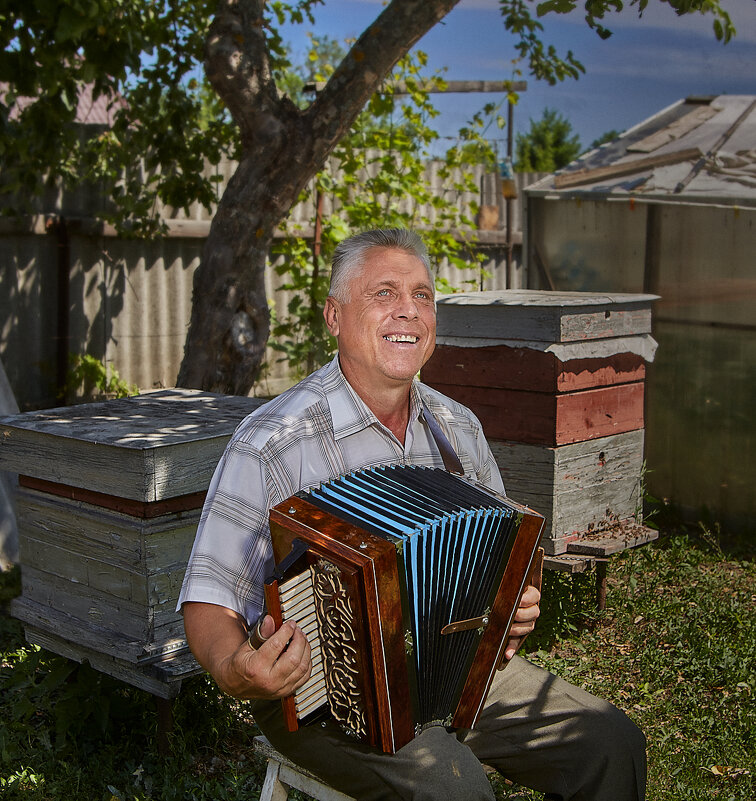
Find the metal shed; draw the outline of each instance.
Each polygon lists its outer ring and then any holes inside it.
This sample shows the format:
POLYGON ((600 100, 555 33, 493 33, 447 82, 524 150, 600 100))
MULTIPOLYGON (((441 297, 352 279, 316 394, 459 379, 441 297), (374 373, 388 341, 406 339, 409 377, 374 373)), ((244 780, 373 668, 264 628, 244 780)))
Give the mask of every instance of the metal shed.
POLYGON ((756 96, 687 97, 630 129, 615 140, 587 154, 557 174, 546 177, 526 189, 525 258, 530 287, 544 289, 647 293, 661 296, 654 306, 653 336, 659 344, 656 362, 649 366, 647 381, 646 484, 653 495, 671 500, 688 513, 699 515, 705 510, 728 527, 744 528, 752 523, 756 509, 756 420, 753 413, 756 402, 756 96))

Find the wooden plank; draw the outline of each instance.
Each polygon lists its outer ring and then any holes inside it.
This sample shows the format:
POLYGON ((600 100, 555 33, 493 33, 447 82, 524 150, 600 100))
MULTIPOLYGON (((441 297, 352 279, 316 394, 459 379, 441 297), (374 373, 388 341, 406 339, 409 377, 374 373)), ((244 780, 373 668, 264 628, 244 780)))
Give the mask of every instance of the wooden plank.
POLYGON ((518 442, 554 446, 589 440, 642 428, 644 423, 643 410, 644 386, 642 382, 624 384, 556 395, 545 393, 491 388, 452 386, 435 383, 437 389, 470 408, 480 420, 487 437, 518 442))
POLYGON ((116 657, 127 662, 136 663, 143 652, 146 640, 145 629, 137 615, 131 615, 127 604, 122 604, 123 614, 114 616, 102 614, 106 611, 101 604, 93 607, 90 619, 86 620, 87 608, 80 597, 68 598, 66 586, 59 588, 45 576, 39 582, 36 572, 25 579, 29 591, 11 602, 11 614, 16 618, 64 641, 116 657), (117 631, 109 627, 109 621, 124 622, 126 629, 117 631), (50 593, 59 594, 54 607, 51 602, 50 593))
POLYGON ((17 601, 18 616, 42 631, 46 631, 70 642, 128 662, 135 662, 186 649, 182 617, 175 609, 201 510, 194 509, 147 519, 138 518, 73 499, 21 487, 17 499, 22 570, 22 597, 17 601))
POLYGON ((701 150, 696 147, 659 155, 635 159, 592 169, 583 169, 557 174, 554 179, 555 188, 562 189, 630 175, 681 162, 697 160, 702 156, 701 150))
POLYGON ((421 371, 421 380, 432 386, 451 385, 527 390, 542 392, 565 392, 645 380, 645 361, 642 356, 631 352, 613 354, 607 357, 574 359, 564 362, 560 361, 555 354, 530 348, 521 348, 504 345, 481 347, 460 347, 449 345, 437 345, 433 354, 421 371))
POLYGON ((658 130, 641 140, 627 146, 627 152, 651 152, 683 136, 698 127, 707 120, 718 114, 720 110, 709 105, 699 106, 663 128, 658 130))
MULTIPOLYGON (((523 81, 459 80, 430 79, 413 82, 411 91, 418 90, 431 93, 506 93, 523 91, 527 90, 527 82, 523 81)), ((382 85, 391 90, 391 93, 398 96, 408 94, 411 86, 405 81, 387 81, 382 85)), ((327 86, 327 81, 313 81, 305 84, 304 92, 320 92, 327 86)))
POLYGON ((304 774, 301 769, 282 764, 279 770, 279 780, 285 785, 303 792, 319 801, 356 801, 352 798, 338 791, 316 778, 304 774))
POLYGON ((642 468, 644 431, 637 430, 594 440, 556 447, 490 440, 491 449, 499 467, 508 494, 542 513, 547 519, 541 546, 550 554, 565 553, 571 541, 590 529, 605 523, 610 515, 625 519, 634 517, 640 507, 640 476, 642 468))
POLYGON ((279 772, 282 765, 275 760, 269 759, 267 765, 266 773, 262 788, 259 797, 260 801, 287 801, 288 795, 288 787, 282 783, 279 777, 279 772))
POLYGON ((551 343, 574 342, 651 333, 651 303, 657 296, 622 293, 557 292, 534 290, 498 290, 456 294, 438 299, 437 336, 442 337, 466 337, 484 340, 520 340, 551 343))
POLYGON ((544 557, 544 569, 572 574, 584 572, 592 568, 595 564, 595 560, 590 557, 571 554, 561 554, 559 555, 548 555, 544 557))
MULTIPOLYGON (((202 510, 194 510, 178 515, 170 515, 143 521, 79 502, 67 500, 26 489, 19 489, 17 499, 22 564, 27 564, 26 542, 38 541, 42 547, 55 547, 70 552, 73 559, 88 559, 98 563, 108 564, 116 570, 129 571, 148 577, 153 574, 186 565, 202 510)), ((29 551, 29 561, 34 557, 29 551)))
MULTIPOLYGON (((274 767, 274 773, 277 781, 282 781, 287 786, 304 791, 312 797, 324 801, 353 801, 352 798, 337 791, 320 781, 315 775, 293 762, 287 757, 276 750, 264 736, 259 735, 254 738, 254 747, 257 752, 268 758, 269 762, 269 774, 271 762, 274 767), (303 785, 305 779, 310 780, 313 784, 303 785)), ((276 795, 266 796, 264 788, 260 796, 261 801, 266 798, 275 801, 276 795)))
POLYGON ((152 518, 178 512, 202 508, 206 495, 206 490, 152 502, 137 501, 94 491, 84 488, 80 488, 28 476, 19 475, 20 486, 101 507, 139 518, 152 518))
POLYGON ((722 149, 725 143, 743 122, 749 117, 756 106, 756 100, 752 100, 746 108, 721 136, 713 143, 709 145, 706 155, 702 153, 686 177, 679 182, 674 189, 674 193, 677 194, 683 191, 703 168, 707 163, 708 157, 722 149))
POLYGON ((107 593, 91 591, 88 598, 72 592, 70 586, 60 580, 35 570, 28 570, 23 595, 12 602, 11 610, 14 617, 71 643, 113 656, 130 663, 153 661, 162 654, 174 654, 187 649, 182 617, 174 611, 175 605, 161 611, 145 610, 126 602, 114 605, 107 593))
POLYGON ((644 382, 638 382, 565 394, 557 396, 557 423, 554 438, 554 445, 580 442, 610 435, 641 429, 644 424, 644 382))
POLYGON ((49 631, 39 629, 32 625, 25 625, 25 634, 28 641, 41 647, 77 662, 87 662, 98 671, 164 699, 174 698, 178 695, 183 680, 204 672, 190 654, 181 654, 157 664, 136 665, 86 646, 68 641, 49 631))
POLYGON ((568 553, 598 557, 607 557, 625 550, 654 541, 658 538, 658 531, 631 521, 622 521, 605 529, 590 533, 584 534, 569 544, 568 553))

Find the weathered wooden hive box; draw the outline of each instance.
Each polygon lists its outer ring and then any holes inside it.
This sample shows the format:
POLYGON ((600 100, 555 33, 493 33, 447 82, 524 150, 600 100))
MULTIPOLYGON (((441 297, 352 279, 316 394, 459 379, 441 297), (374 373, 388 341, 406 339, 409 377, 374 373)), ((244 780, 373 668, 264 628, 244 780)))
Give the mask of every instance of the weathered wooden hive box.
POLYGON ((652 295, 506 290, 457 294, 438 301, 437 348, 422 372, 422 380, 470 407, 480 419, 502 474, 508 494, 547 516, 542 543, 547 554, 567 553, 570 543, 587 532, 606 529, 616 522, 633 520, 640 510, 644 428, 644 387, 646 363, 653 359, 656 345, 650 334, 652 295))
POLYGON ((22 593, 12 604, 12 614, 24 622, 27 639, 65 656, 90 663, 96 668, 167 699, 179 691, 181 677, 200 671, 186 647, 182 619, 175 608, 207 487, 228 440, 239 422, 263 402, 258 399, 220 395, 172 388, 135 397, 0 417, 0 469, 19 473, 17 504, 22 593))

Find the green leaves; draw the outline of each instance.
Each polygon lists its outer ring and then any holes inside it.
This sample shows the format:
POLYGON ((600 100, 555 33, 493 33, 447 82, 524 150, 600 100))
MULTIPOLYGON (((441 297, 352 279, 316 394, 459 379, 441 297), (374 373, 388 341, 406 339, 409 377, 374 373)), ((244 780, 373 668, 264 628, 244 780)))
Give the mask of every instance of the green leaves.
MULTIPOLYGON (((558 56, 555 47, 545 45, 541 38, 542 24, 533 18, 530 11, 531 3, 527 0, 498 0, 506 29, 518 37, 515 47, 521 59, 527 62, 534 77, 547 81, 551 86, 568 77, 576 79, 585 71, 583 66, 569 51, 564 58, 558 56)), ((573 0, 547 0, 538 7, 538 14, 544 6, 544 13, 574 4, 573 0)))
MULTIPOLYGON (((373 96, 347 136, 336 146, 331 159, 315 179, 316 190, 327 195, 327 206, 337 210, 323 219, 321 249, 316 262, 308 242, 290 237, 274 242, 273 261, 275 271, 287 278, 282 289, 293 294, 285 309, 273 304, 270 344, 299 376, 326 362, 335 351, 335 343, 326 332, 321 313, 329 285, 328 265, 336 244, 351 233, 375 227, 407 227, 421 230, 434 263, 446 262, 468 270, 475 261, 450 232, 474 223, 460 211, 460 196, 480 193, 469 169, 471 163, 496 163, 483 133, 495 120, 496 107, 490 104, 469 125, 459 144, 448 151, 446 161, 438 169, 438 180, 431 186, 426 173, 430 148, 439 138, 431 123, 437 112, 430 99, 429 81, 442 81, 438 75, 429 80, 421 73, 427 57, 421 52, 402 58, 390 78, 407 86, 408 95, 396 95, 390 88, 373 96)), ((313 41, 322 67, 326 69, 323 46, 332 50, 332 41, 313 41)), ((437 279, 437 291, 448 292, 455 288, 445 279, 437 279)), ((316 202, 307 192, 300 199, 316 202)))
MULTIPOLYGON (((202 171, 205 159, 215 165, 224 154, 234 159, 239 153, 239 133, 222 104, 203 79, 203 44, 216 4, 210 0, 39 0, 0 0, 0 83, 8 87, 0 101, 0 153, 4 159, 0 199, 5 214, 31 212, 35 196, 56 182, 64 189, 87 181, 107 188, 112 200, 103 216, 123 233, 144 235, 160 231, 157 212, 161 204, 186 208, 197 201, 210 210, 218 199, 212 179, 202 171), (78 101, 85 89, 107 106, 115 136, 102 138, 76 125, 78 101)), ((586 21, 601 37, 610 35, 603 19, 624 6, 620 0, 540 0, 499 0, 505 26, 516 38, 514 47, 534 76, 552 83, 579 76, 585 70, 571 51, 561 55, 543 40, 542 16, 584 8, 586 21)), ((402 68, 409 85, 411 108, 399 112, 391 95, 375 96, 369 106, 373 116, 402 115, 401 125, 427 147, 434 138, 427 123, 437 114, 417 77, 426 63, 421 52, 402 68)), ((265 45, 273 74, 283 76, 291 65, 277 26, 285 22, 313 22, 313 13, 322 0, 279 0, 265 4, 265 45)), ((327 79, 344 52, 327 49, 327 37, 314 37, 308 70, 287 85, 283 79, 278 84, 302 106, 309 102, 302 94, 303 79, 327 79)), ((725 43, 735 34, 731 21, 719 0, 664 0, 678 13, 711 14, 716 37, 725 43)), ((649 0, 629 0, 625 5, 642 13, 649 0)))
POLYGON ((184 208, 199 200, 209 209, 217 199, 211 180, 204 175, 204 158, 217 164, 221 153, 231 153, 235 139, 230 123, 219 115, 211 120, 202 116, 206 96, 196 90, 201 73, 204 39, 214 4, 205 0, 157 5, 149 0, 45 0, 31 4, 8 0, 0 0, 0 16, 8 22, 2 27, 5 51, 0 58, 0 80, 11 87, 2 109, 5 123, 0 129, 0 149, 5 157, 0 199, 8 214, 30 212, 34 197, 48 184, 59 182, 64 188, 88 181, 109 187, 114 201, 103 216, 125 232, 148 233, 157 231, 156 201, 184 208), (79 98, 88 93, 110 114, 113 135, 100 136, 97 127, 76 125, 79 98), (141 166, 149 176, 141 181, 141 166), (16 98, 26 98, 22 105, 15 105, 16 98))
POLYGON ((539 121, 530 120, 530 128, 527 133, 516 135, 516 160, 515 169, 520 172, 553 172, 567 165, 580 154, 581 148, 578 136, 573 133, 571 123, 555 110, 546 108, 542 117, 539 121))
MULTIPOLYGON (((713 15, 713 30, 717 39, 726 44, 736 33, 728 12, 721 6, 721 0, 659 0, 668 4, 678 16, 694 13, 709 14, 713 15)), ((603 39, 608 39, 613 33, 600 22, 610 13, 620 13, 626 4, 621 0, 584 0, 582 4, 585 12, 585 22, 603 39)), ((568 14, 575 11, 578 6, 577 0, 543 0, 537 4, 536 11, 538 18, 550 13, 568 14)), ((529 13, 522 0, 500 0, 503 15, 512 7, 515 17, 528 17, 529 13)), ((628 0, 627 6, 636 8, 641 17, 650 0, 628 0)), ((553 62, 553 67, 558 68, 558 59, 553 62)), ((526 48, 526 52, 531 53, 530 48, 526 48)), ((521 31, 512 29, 517 33, 521 31)))

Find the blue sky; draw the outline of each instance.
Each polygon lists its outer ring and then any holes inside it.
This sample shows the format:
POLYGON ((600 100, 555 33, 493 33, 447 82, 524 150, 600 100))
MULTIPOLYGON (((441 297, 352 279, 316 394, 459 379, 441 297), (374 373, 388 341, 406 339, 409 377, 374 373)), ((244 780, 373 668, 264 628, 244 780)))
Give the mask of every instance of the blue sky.
MULTIPOLYGON (((529 88, 521 96, 514 113, 514 133, 528 130, 530 118, 539 119, 545 107, 555 108, 570 120, 584 147, 610 129, 625 130, 685 96, 708 94, 756 94, 756 0, 722 0, 736 25, 737 37, 725 46, 714 38, 711 16, 697 14, 679 18, 660 0, 651 0, 641 21, 633 8, 610 16, 608 24, 614 35, 604 42, 584 23, 582 15, 548 15, 542 18, 544 42, 555 45, 560 55, 571 49, 587 70, 578 81, 568 80, 552 88, 524 73, 529 88)), ((445 78, 456 80, 504 80, 513 78, 514 38, 505 31, 496 0, 464 0, 416 46, 428 54, 430 72, 446 67, 445 78)), ((381 0, 328 0, 317 10, 315 32, 341 40, 358 35, 382 8, 381 0)), ((442 135, 453 135, 484 102, 503 99, 497 95, 465 95, 436 96, 436 106, 443 112, 436 126, 442 135)), ((305 53, 305 27, 283 34, 296 52, 305 53)), ((504 138, 504 131, 492 135, 504 138)))

